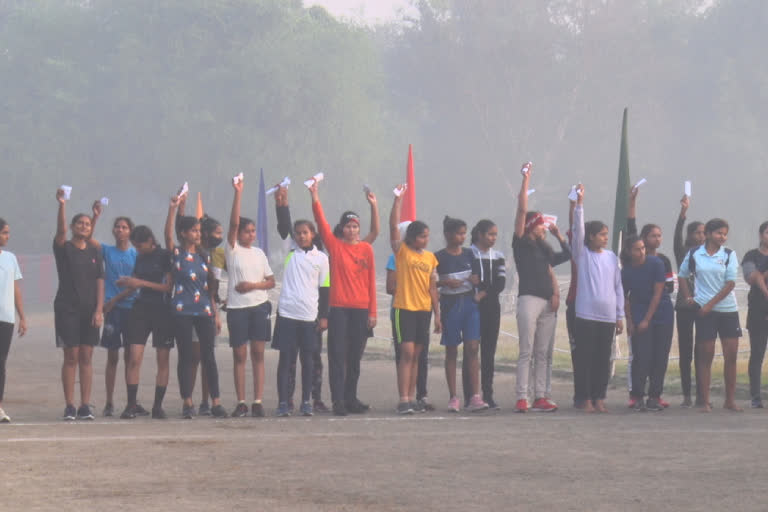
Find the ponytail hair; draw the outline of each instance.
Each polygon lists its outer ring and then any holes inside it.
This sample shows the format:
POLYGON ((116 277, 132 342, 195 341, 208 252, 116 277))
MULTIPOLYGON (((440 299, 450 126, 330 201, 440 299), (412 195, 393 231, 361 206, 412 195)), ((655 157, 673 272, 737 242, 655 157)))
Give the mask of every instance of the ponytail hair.
POLYGON ((476 225, 472 228, 471 233, 471 243, 474 244, 479 240, 480 236, 485 234, 492 228, 497 225, 492 221, 487 219, 482 220, 478 221, 476 225))
POLYGON ((422 234, 425 231, 429 229, 426 223, 416 220, 409 224, 406 230, 405 238, 404 240, 405 244, 412 248, 416 238, 422 234))
POLYGON ((631 252, 633 245, 639 241, 644 241, 643 237, 633 234, 624 239, 619 258, 623 266, 626 267, 631 264, 631 252))
POLYGON ((451 217, 446 215, 443 220, 443 231, 445 235, 451 235, 456 233, 462 228, 466 228, 467 226, 466 222, 460 219, 451 217))
POLYGON ((152 231, 148 226, 144 225, 140 225, 131 230, 130 239, 133 244, 144 243, 151 240, 154 246, 158 245, 155 237, 152 231))
POLYGON ((692 221, 687 225, 686 230, 686 239, 685 243, 686 247, 692 247, 697 244, 695 244, 692 239, 693 235, 698 229, 699 227, 703 226, 703 223, 699 221, 692 221))

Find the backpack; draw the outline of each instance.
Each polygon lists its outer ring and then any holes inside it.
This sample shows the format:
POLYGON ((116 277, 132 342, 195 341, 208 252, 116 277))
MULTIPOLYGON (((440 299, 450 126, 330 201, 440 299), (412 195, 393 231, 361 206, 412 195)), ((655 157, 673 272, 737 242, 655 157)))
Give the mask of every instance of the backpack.
MULTIPOLYGON (((699 250, 701 246, 696 246, 698 247, 691 248, 688 253, 689 269, 692 277, 695 277, 696 271, 696 262, 694 257, 694 253, 699 250)), ((731 254, 733 251, 729 248, 725 248, 724 250, 726 254, 725 267, 727 269, 730 260, 731 254)))

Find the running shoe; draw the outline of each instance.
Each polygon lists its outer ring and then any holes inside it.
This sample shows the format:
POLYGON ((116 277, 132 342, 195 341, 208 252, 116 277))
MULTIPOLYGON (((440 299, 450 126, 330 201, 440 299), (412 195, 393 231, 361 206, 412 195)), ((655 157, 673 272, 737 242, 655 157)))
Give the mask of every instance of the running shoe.
POLYGON ((201 416, 210 416, 211 414, 210 406, 209 406, 208 402, 201 402, 201 403, 198 410, 198 415, 201 416))
POLYGON ((245 417, 248 416, 248 408, 245 402, 239 402, 232 414, 232 417, 235 418, 245 417))
POLYGON ((489 405, 489 409, 492 410, 500 410, 500 406, 494 401, 492 397, 483 400, 489 405))
POLYGON ((317 413, 325 414, 326 413, 330 413, 331 411, 324 403, 322 400, 315 400, 313 404, 313 411, 317 413))
POLYGON ((427 411, 426 410, 421 402, 417 400, 417 401, 411 403, 412 409, 413 407, 414 412, 419 413, 424 413, 427 411))
POLYGON ((127 405, 124 410, 120 416, 120 419, 132 419, 136 418, 135 406, 127 405))
POLYGON ((552 401, 548 399, 544 398, 539 398, 534 401, 530 411, 537 412, 555 412, 558 408, 556 404, 552 401))
POLYGON ((345 406, 342 402, 334 402, 332 407, 333 407, 332 411, 334 415, 339 416, 346 416, 349 414, 348 413, 345 406))
POLYGON ((515 412, 524 413, 528 412, 529 408, 529 405, 527 399, 519 399, 516 404, 515 408, 515 412))
POLYGON ((75 420, 77 415, 77 411, 75 407, 72 405, 67 405, 63 414, 62 419, 66 421, 73 421, 75 420))
POLYGON ((304 401, 300 407, 300 414, 303 416, 313 416, 313 407, 311 402, 307 401, 304 401))
POLYGON ((107 403, 104 408, 102 413, 103 417, 112 417, 114 414, 114 407, 112 403, 107 403))
POLYGON ((276 411, 276 416, 281 417, 287 417, 291 415, 291 409, 288 403, 286 402, 280 402, 276 411))
POLYGON ((448 409, 451 413, 452 412, 458 413, 460 410, 460 403, 458 397, 453 397, 449 400, 448 409))
POLYGON ((251 416, 254 417, 265 417, 265 412, 262 404, 254 402, 251 407, 251 416))
POLYGON ((362 402, 358 399, 354 399, 354 400, 346 403, 346 408, 349 413, 357 414, 361 414, 366 413, 370 409, 369 405, 362 402))
POLYGON ((648 411, 656 412, 661 411, 665 408, 663 406, 660 402, 658 398, 648 398, 646 402, 645 407, 648 411))
POLYGON ((211 409, 211 415, 216 418, 220 418, 220 419, 229 417, 228 416, 228 414, 225 409, 221 404, 217 404, 219 405, 214 405, 211 409))
POLYGON ((185 419, 192 419, 195 415, 195 413, 194 406, 190 406, 184 405, 182 409, 182 418, 185 419))
POLYGON ((94 420, 95 418, 92 412, 90 407, 87 405, 81 405, 77 412, 77 420, 94 420))
POLYGON ((293 399, 289 399, 287 403, 288 405, 289 411, 290 409, 291 414, 293 413, 295 408, 293 399))
POLYGON ((406 415, 413 414, 414 410, 411 402, 400 402, 397 407, 396 412, 399 414, 406 415))
POLYGON ((660 397, 657 399, 662 408, 667 408, 671 405, 661 397, 660 397))
POLYGON ((641 399, 637 399, 639 400, 635 400, 635 404, 632 409, 633 411, 638 412, 645 412, 646 410, 645 402, 641 399))
POLYGON ((628 404, 628 408, 632 409, 636 408, 637 402, 642 400, 635 397, 630 397, 628 404))
POLYGON ((0 423, 11 423, 11 419, 10 418, 1 407, 0 410, 0 423))
POLYGON ((165 412, 162 408, 163 407, 153 407, 151 414, 152 419, 167 419, 167 416, 165 412))
POLYGON ((472 396, 467 410, 471 412, 479 412, 487 410, 490 406, 482 400, 479 394, 475 394, 477 395, 472 396))
POLYGON ((136 416, 149 416, 150 412, 145 409, 144 407, 137 403, 134 407, 134 412, 136 416))
POLYGON ((753 398, 751 401, 751 407, 754 408, 763 408, 763 403, 761 399, 762 398, 753 398))
POLYGON ((680 407, 685 408, 691 408, 693 404, 690 396, 685 396, 682 403, 681 403, 680 407))
POLYGON ((435 410, 435 409, 434 405, 430 402, 427 396, 425 396, 421 398, 416 401, 421 402, 425 410, 426 411, 430 412, 435 410))

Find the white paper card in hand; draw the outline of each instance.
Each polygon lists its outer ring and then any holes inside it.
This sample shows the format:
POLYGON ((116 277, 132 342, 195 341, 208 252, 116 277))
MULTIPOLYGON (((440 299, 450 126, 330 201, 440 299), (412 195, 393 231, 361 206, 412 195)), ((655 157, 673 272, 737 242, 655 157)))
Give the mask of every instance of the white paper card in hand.
POLYGON ((233 184, 237 184, 243 181, 244 176, 242 172, 240 172, 240 173, 233 177, 233 184))
POLYGON ((64 191, 64 199, 69 200, 71 196, 72 187, 67 185, 63 185, 59 188, 64 191))
POLYGON ((633 188, 637 189, 638 188, 647 182, 648 181, 644 178, 642 178, 635 184, 633 188))
POLYGON ((100 204, 103 206, 107 206, 109 203, 109 201, 108 197, 105 196, 100 199, 100 204))
POLYGON ((527 175, 530 170, 531 166, 532 166, 532 162, 528 161, 530 162, 525 163, 521 169, 521 174, 523 175, 527 175))
POLYGON ((280 188, 286 188, 291 184, 291 180, 286 176, 278 186, 275 186, 271 188, 266 191, 266 195, 270 195, 275 193, 280 188))
POLYGON ((189 191, 188 182, 185 181, 181 188, 179 190, 177 197, 179 199, 186 195, 187 195, 188 191, 189 191))
POLYGON ((547 214, 543 214, 543 219, 545 227, 548 227, 552 225, 556 225, 557 223, 557 216, 555 215, 547 214))
POLYGON ((397 187, 393 190, 393 194, 397 197, 400 197, 407 189, 407 185, 406 187, 405 185, 401 187, 403 188, 397 187))
POLYGON ((318 183, 324 179, 324 174, 325 173, 321 172, 315 175, 310 179, 304 182, 305 186, 310 187, 311 187, 313 183, 318 183))
POLYGON ((529 189, 527 192, 527 196, 529 196, 535 192, 535 189, 529 189))
POLYGON ((369 185, 365 184, 363 187, 363 190, 365 194, 367 194, 371 193, 371 189, 370 189, 369 185))
POLYGON ((577 187, 576 186, 572 186, 570 191, 568 195, 568 199, 571 201, 577 201, 578 199, 577 187))
POLYGON ((684 184, 684 192, 686 196, 691 197, 692 184, 691 181, 685 181, 684 184))

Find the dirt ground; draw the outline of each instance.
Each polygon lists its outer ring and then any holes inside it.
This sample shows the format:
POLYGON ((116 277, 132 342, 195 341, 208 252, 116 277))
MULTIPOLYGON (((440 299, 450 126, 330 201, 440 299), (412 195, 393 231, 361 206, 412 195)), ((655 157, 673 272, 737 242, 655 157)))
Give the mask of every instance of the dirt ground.
MULTIPOLYGON (((104 419, 99 416, 104 402, 103 374, 106 355, 102 349, 96 352, 93 402, 99 415, 94 422, 63 423, 58 419, 64 409, 59 378, 61 353, 53 348, 49 315, 32 315, 29 336, 14 340, 8 365, 5 408, 15 422, 0 426, 0 510, 104 510, 111 507, 127 510, 252 510, 256 507, 276 511, 515 510, 698 510, 713 509, 766 510, 763 488, 768 462, 759 452, 768 431, 768 414, 760 409, 731 414, 719 408, 723 397, 714 395, 715 411, 707 415, 677 407, 681 399, 671 390, 664 395, 674 406, 661 413, 634 413, 625 408, 624 380, 617 378, 609 394, 609 415, 587 415, 569 407, 573 384, 567 376, 554 381, 553 395, 563 408, 552 414, 514 414, 514 373, 497 372, 496 391, 502 411, 482 414, 450 414, 444 410, 448 399, 441 366, 430 367, 429 390, 438 411, 405 418, 393 414, 397 399, 393 363, 386 358, 387 351, 373 346, 363 365, 359 396, 374 407, 370 414, 339 419, 331 416, 215 420, 207 418, 179 420, 180 401, 173 371, 165 405, 172 418, 165 421, 104 419)), ((230 411, 234 406, 230 348, 222 343, 217 348, 224 404, 230 411)), ((147 350, 139 396, 144 405, 151 405, 155 370, 153 349, 147 350)), ((271 414, 275 406, 276 352, 268 350, 266 405, 271 414)), ((119 375, 116 393, 118 410, 125 404, 125 386, 119 375)), ((323 388, 324 398, 329 402, 327 385, 323 388)))

